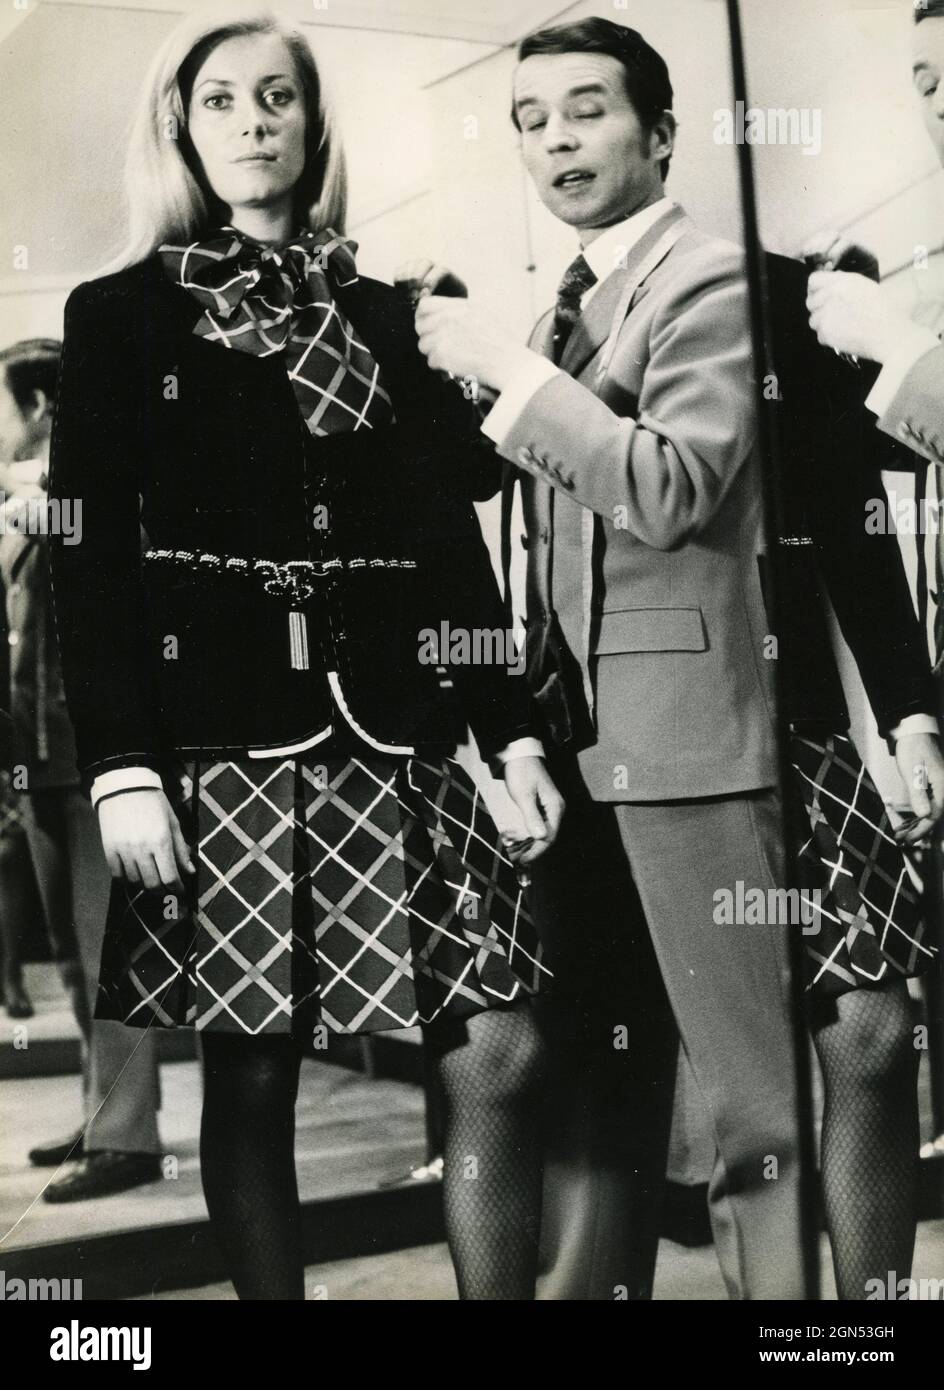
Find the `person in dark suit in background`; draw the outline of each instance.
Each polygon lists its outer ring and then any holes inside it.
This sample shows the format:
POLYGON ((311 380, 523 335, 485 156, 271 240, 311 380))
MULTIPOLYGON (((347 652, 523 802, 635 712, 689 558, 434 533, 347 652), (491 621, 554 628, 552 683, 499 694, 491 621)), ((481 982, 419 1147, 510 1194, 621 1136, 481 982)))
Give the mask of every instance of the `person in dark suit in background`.
MULTIPOLYGON (((0 709, 0 971, 0 1003, 11 1019, 29 1018, 35 1011, 23 978, 22 944, 24 925, 36 898, 36 889, 29 852, 18 804, 20 799, 12 787, 13 725, 7 709, 0 709)), ((7 689, 9 684, 1 677, 5 662, 0 656, 0 688, 7 689)), ((6 645, 5 626, 0 621, 0 642, 6 645)))
POLYGON ((5 591, 10 659, 10 698, 19 802, 48 930, 83 1040, 83 1091, 85 1121, 78 1132, 33 1149, 28 1157, 34 1165, 57 1167, 71 1157, 75 1164, 44 1187, 44 1201, 72 1202, 125 1190, 159 1178, 161 1147, 156 1120, 161 1101, 155 1035, 141 1037, 118 1022, 92 1019, 111 880, 98 837, 95 813, 79 785, 74 738, 63 691, 49 587, 45 483, 61 344, 44 339, 23 341, 0 351, 0 455, 6 462, 5 532, 0 540, 0 571, 5 591))
MULTIPOLYGON (((24 983, 22 960, 22 940, 25 923, 33 908, 35 918, 39 917, 35 880, 19 807, 20 798, 12 786, 14 735, 12 718, 9 712, 9 648, 2 589, 0 584, 0 972, 0 1002, 11 1019, 32 1017, 34 1009, 24 983)), ((0 480, 4 474, 0 463, 0 480)))

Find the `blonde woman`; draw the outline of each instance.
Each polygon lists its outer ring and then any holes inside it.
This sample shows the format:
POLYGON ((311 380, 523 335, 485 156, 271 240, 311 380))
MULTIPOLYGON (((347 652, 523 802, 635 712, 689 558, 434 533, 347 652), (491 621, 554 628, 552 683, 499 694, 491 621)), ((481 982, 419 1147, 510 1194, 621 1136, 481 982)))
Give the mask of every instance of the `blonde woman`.
POLYGON ((525 820, 524 865, 553 841, 562 807, 533 738, 525 686, 502 665, 423 660, 422 633, 501 628, 502 608, 471 504, 498 484, 461 391, 429 371, 417 350, 409 302, 357 273, 353 244, 344 237, 344 164, 333 119, 308 42, 267 10, 187 18, 162 46, 147 82, 129 153, 132 243, 120 269, 78 288, 69 299, 51 473, 52 496, 83 499, 82 544, 53 543, 53 580, 64 675, 79 753, 115 881, 101 970, 100 1015, 143 1026, 199 1028, 206 1067, 200 1162, 210 1218, 241 1298, 304 1297, 294 1150, 294 1107, 302 1049, 328 1032, 361 1033, 421 1024, 447 1098, 445 1213, 461 1298, 532 1298, 541 1170, 534 1115, 541 1060, 528 1000, 547 976, 514 868, 474 786, 450 757, 468 722, 525 820))

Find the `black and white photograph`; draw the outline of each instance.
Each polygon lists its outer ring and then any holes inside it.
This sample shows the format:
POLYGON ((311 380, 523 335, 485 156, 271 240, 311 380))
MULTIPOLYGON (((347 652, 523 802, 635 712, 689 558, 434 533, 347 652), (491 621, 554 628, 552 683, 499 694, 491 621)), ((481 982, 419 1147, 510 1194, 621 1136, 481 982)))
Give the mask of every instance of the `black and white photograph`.
POLYGON ((944 1298, 944 0, 147 0, 9 0, 0 20, 0 124, 6 180, 0 245, 0 1302, 42 1306, 42 1336, 11 1310, 3 1325, 33 1364, 116 1362, 161 1373, 201 1304, 246 1302, 681 1302, 680 1314, 623 1314, 620 1332, 668 1360, 707 1303, 730 1334, 748 1364, 897 1362, 933 1324, 888 1306, 944 1298))

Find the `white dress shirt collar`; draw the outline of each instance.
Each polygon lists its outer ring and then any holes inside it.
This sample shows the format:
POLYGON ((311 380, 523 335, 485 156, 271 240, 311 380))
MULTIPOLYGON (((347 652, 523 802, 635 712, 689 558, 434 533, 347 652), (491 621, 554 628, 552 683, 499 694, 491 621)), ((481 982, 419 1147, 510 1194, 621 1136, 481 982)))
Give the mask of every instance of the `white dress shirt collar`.
POLYGON ((582 299, 582 307, 586 307, 589 300, 612 272, 625 262, 628 254, 644 235, 674 205, 674 201, 664 196, 656 202, 620 222, 606 228, 582 251, 583 257, 597 278, 597 283, 586 292, 582 299))

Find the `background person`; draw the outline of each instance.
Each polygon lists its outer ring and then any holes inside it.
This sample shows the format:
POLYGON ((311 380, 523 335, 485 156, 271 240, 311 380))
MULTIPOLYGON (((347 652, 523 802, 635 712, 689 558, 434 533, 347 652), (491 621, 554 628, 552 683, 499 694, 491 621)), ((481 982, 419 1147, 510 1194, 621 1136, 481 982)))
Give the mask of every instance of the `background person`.
POLYGON ((83 1040, 83 1093, 86 1120, 77 1133, 35 1148, 28 1157, 35 1165, 56 1167, 71 1156, 76 1163, 44 1188, 45 1201, 64 1202, 109 1195, 159 1178, 161 1146, 156 1122, 161 1098, 155 1037, 139 1034, 114 1021, 92 1019, 111 882, 90 803, 80 788, 74 739, 63 692, 49 587, 47 537, 32 521, 43 521, 50 434, 61 344, 46 339, 22 341, 0 352, 0 457, 7 459, 7 487, 16 491, 7 508, 33 508, 28 524, 9 527, 0 540, 0 564, 7 604, 15 765, 25 774, 27 788, 19 800, 47 926, 83 1040))

